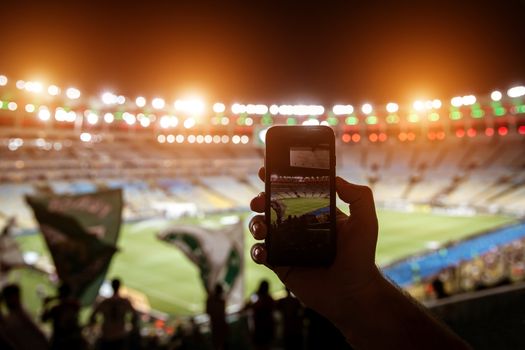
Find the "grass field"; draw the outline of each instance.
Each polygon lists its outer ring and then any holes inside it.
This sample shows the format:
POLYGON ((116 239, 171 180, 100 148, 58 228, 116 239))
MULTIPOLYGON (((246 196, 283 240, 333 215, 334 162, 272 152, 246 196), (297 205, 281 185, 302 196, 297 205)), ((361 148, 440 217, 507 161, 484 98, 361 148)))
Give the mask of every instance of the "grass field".
MULTIPOLYGON (((194 314, 202 311, 205 296, 197 270, 178 249, 156 239, 155 235, 158 231, 170 226, 171 222, 156 220, 149 220, 144 222, 123 224, 119 244, 120 249, 113 261, 107 278, 118 276, 122 278, 125 285, 145 294, 148 298, 152 308, 172 314, 194 314)), ((483 216, 469 217, 445 216, 426 213, 405 213, 380 210, 378 214, 380 226, 380 231, 377 254, 378 264, 385 264, 399 258, 427 249, 428 244, 444 243, 504 224, 511 223, 515 219, 498 216, 483 216)), ((36 293, 44 294, 51 293, 52 289, 50 282, 38 273, 29 271, 20 271, 11 277, 18 280, 23 286, 25 301, 33 312, 37 312, 40 306, 39 299, 35 297, 36 293)), ((272 292, 282 290, 282 286, 269 270, 252 262, 249 255, 249 248, 254 241, 245 228, 246 249, 245 254, 246 267, 245 274, 245 295, 253 293, 262 278, 270 280, 272 292)), ((24 251, 46 252, 41 235, 19 237, 20 245, 24 251)), ((243 216, 246 221, 248 214, 243 216)))
POLYGON ((284 216, 287 217, 288 215, 295 216, 293 215, 300 216, 324 207, 329 206, 329 199, 323 198, 288 198, 282 200, 286 206, 286 210, 284 216))

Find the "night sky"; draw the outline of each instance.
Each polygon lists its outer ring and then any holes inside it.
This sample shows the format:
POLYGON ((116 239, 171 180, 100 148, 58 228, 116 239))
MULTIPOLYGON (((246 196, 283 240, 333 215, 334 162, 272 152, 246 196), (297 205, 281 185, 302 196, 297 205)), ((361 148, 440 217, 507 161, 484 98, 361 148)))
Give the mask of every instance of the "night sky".
POLYGON ((458 1, 409 2, 393 1, 389 4, 378 2, 339 2, 317 1, 316 5, 300 1, 269 2, 203 5, 188 1, 183 6, 173 1, 87 2, 81 5, 72 0, 64 3, 5 1, 0 5, 0 73, 15 79, 37 80, 80 88, 86 94, 98 94, 107 89, 133 97, 140 94, 150 97, 158 94, 170 100, 188 93, 200 93, 208 102, 277 103, 384 103, 390 101, 407 102, 419 98, 448 98, 459 94, 488 93, 495 88, 505 89, 515 84, 525 84, 525 1, 458 1))

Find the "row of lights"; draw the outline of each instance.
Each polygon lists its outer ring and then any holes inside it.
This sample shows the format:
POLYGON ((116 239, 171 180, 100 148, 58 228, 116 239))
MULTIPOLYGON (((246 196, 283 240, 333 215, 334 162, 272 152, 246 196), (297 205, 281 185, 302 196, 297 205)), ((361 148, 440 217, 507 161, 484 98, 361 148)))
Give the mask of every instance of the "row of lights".
POLYGON ((186 141, 191 144, 196 143, 200 144, 204 143, 209 144, 213 143, 216 144, 226 144, 230 142, 230 141, 235 144, 248 144, 250 140, 249 136, 245 135, 233 135, 230 139, 230 136, 226 135, 195 135, 190 135, 186 136, 181 134, 177 135, 176 136, 172 134, 166 135, 161 134, 157 136, 157 141, 160 143, 183 143, 186 141))
MULTIPOLYGON (((496 128, 489 127, 484 130, 484 134, 489 137, 495 136, 496 131, 499 136, 505 136, 509 133, 509 128, 505 126, 500 126, 496 128)), ((462 138, 466 136, 472 138, 478 136, 478 131, 474 128, 470 128, 466 130, 460 128, 455 131, 455 137, 462 138)), ((388 138, 386 133, 381 132, 379 133, 370 133, 368 136, 368 140, 373 143, 378 142, 385 142, 388 138)), ((341 136, 341 140, 345 143, 353 142, 355 143, 360 142, 362 138, 359 133, 350 134, 346 133, 341 136)), ((427 134, 427 138, 432 141, 437 140, 444 140, 446 135, 444 131, 429 131, 427 134)), ((417 135, 413 132, 400 132, 397 136, 398 140, 403 142, 408 141, 414 141, 417 135)), ((517 130, 520 135, 525 135, 525 125, 520 125, 517 130)))
MULTIPOLYGON (((232 114, 241 114, 264 115, 268 113, 273 115, 296 116, 316 116, 325 114, 325 108, 321 105, 282 105, 246 104, 234 103, 231 107, 232 114)), ((176 111, 196 116, 204 114, 206 108, 204 102, 198 98, 175 100, 173 106, 176 111)), ((18 80, 15 85, 18 89, 36 93, 40 93, 46 90, 50 96, 58 96, 62 90, 56 85, 49 85, 46 89, 41 82, 18 80)), ((440 99, 432 100, 417 100, 411 105, 415 111, 434 110, 441 108, 442 104, 440 99)), ((101 95, 101 102, 106 105, 122 105, 126 103, 126 97, 107 91, 101 95)), ((452 107, 471 106, 477 102, 475 95, 454 96, 450 101, 452 107)), ((333 106, 332 111, 335 115, 348 115, 354 113, 354 107, 350 105, 343 105, 339 104, 333 106)), ((516 86, 507 90, 507 96, 511 98, 517 98, 525 96, 525 86, 516 86)), ((160 97, 151 98, 151 108, 162 111, 167 105, 166 101, 160 97)), ((65 90, 66 97, 72 100, 80 99, 81 93, 77 88, 71 87, 65 90)), ((213 111, 218 114, 226 112, 225 103, 218 102, 213 105, 213 111)), ((386 106, 387 113, 396 113, 399 109, 399 104, 390 101, 386 106)), ((147 98, 140 96, 133 101, 138 108, 144 108, 147 104, 147 98)), ((366 103, 361 106, 361 112, 366 115, 370 114, 375 110, 370 103, 366 103)), ((499 91, 494 91, 490 94, 492 101, 497 102, 501 100, 504 95, 499 91)), ((8 78, 4 75, 0 75, 0 87, 8 84, 8 78)))
MULTIPOLYGON (((138 121, 142 127, 147 127, 157 120, 156 114, 148 114, 140 113, 136 114, 124 112, 121 118, 129 125, 133 125, 138 121)), ((88 124, 93 125, 98 124, 101 119, 108 124, 115 122, 115 116, 112 112, 107 112, 102 115, 97 114, 96 112, 88 109, 84 111, 84 116, 88 124)), ((43 121, 47 121, 51 119, 52 113, 47 106, 39 106, 29 103, 24 108, 27 113, 36 113, 38 118, 43 121)), ((56 121, 74 122, 77 117, 77 112, 71 110, 67 111, 61 107, 56 107, 54 114, 56 121)), ((174 128, 179 125, 179 118, 174 115, 165 114, 159 118, 159 126, 164 129, 174 128)), ((217 116, 210 119, 213 125, 221 125, 226 126, 230 124, 230 117, 226 116, 217 116)), ((304 125, 329 125, 330 117, 323 121, 313 118, 308 118, 301 123, 304 125)), ((193 117, 188 117, 183 120, 182 125, 187 129, 194 127, 197 123, 197 119, 193 117)), ((238 121, 239 125, 253 126, 254 122, 253 118, 242 116, 238 121)), ((421 116, 416 113, 410 113, 407 120, 412 123, 420 121, 421 116)), ((379 117, 369 114, 365 120, 366 124, 376 124, 379 117)), ((385 121, 390 124, 399 121, 399 117, 394 114, 390 114, 385 121)), ((349 125, 356 125, 359 120, 354 116, 348 116, 345 122, 349 125)), ((450 118, 454 120, 461 119, 462 115, 461 111, 451 111, 450 118)), ((437 121, 441 118, 438 113, 434 111, 427 116, 430 121, 437 121)), ((15 112, 18 108, 18 104, 12 101, 7 103, 7 109, 15 112)), ((349 105, 340 105, 340 109, 335 109, 340 113, 343 111, 350 112, 353 107, 349 105)), ((392 113, 398 109, 397 104, 391 103, 387 105, 387 110, 392 113)), ((477 118, 483 117, 484 111, 477 109, 473 111, 473 116, 477 118)), ((512 113, 523 113, 522 106, 511 108, 512 113)), ((371 105, 365 105, 363 109, 364 113, 371 113, 372 108, 371 105)), ((469 97, 465 96, 463 97, 457 97, 464 103, 468 103, 469 97)), ((504 107, 497 107, 504 110, 499 115, 505 112, 504 107)))

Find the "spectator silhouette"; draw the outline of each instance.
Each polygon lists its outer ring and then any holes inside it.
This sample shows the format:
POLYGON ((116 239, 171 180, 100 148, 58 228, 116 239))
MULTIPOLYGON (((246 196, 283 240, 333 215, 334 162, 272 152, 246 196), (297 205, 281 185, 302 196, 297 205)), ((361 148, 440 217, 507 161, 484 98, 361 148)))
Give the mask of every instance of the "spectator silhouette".
POLYGON ((11 284, 5 286, 2 292, 2 296, 8 311, 7 315, 3 319, 3 331, 7 338, 8 343, 12 345, 14 349, 21 350, 33 350, 48 349, 49 344, 45 336, 24 309, 21 303, 20 296, 20 290, 19 285, 11 284))
POLYGON ((102 329, 102 333, 99 344, 101 350, 110 349, 117 350, 124 349, 128 349, 127 315, 131 317, 131 326, 135 328, 138 321, 138 316, 136 312, 128 299, 120 296, 119 291, 121 283, 119 279, 113 279, 111 283, 113 290, 113 295, 103 301, 95 307, 90 318, 90 324, 95 324, 99 314, 103 317, 102 329))
POLYGON ((212 337, 212 341, 214 349, 225 349, 228 330, 225 313, 225 301, 223 289, 221 285, 217 284, 213 292, 210 292, 206 303, 206 311, 210 318, 210 322, 212 337))
POLYGON ((436 277, 432 282, 432 286, 435 293, 437 299, 441 299, 445 298, 449 296, 447 292, 445 290, 443 281, 438 277, 436 277))
POLYGON ((264 280, 260 283, 257 293, 256 291, 256 300, 248 307, 252 310, 253 324, 253 329, 252 340, 256 349, 268 349, 274 338, 274 321, 273 314, 275 306, 275 302, 274 301, 269 293, 269 285, 268 281, 264 280))
POLYGON ((78 318, 80 310, 80 302, 71 295, 71 288, 66 284, 62 284, 59 288, 59 292, 58 297, 52 298, 46 298, 44 301, 44 310, 41 317, 43 322, 52 321, 53 328, 53 332, 51 340, 51 349, 86 349, 86 344, 81 333, 81 328, 79 324, 78 318))
MULTIPOLYGON (((12 344, 9 340, 8 336, 5 332, 5 329, 4 320, 1 307, 0 308, 0 349, 10 350, 14 350, 14 348, 12 344)), ((0 294, 0 304, 1 302, 1 292, 0 294)))
POLYGON ((9 284, 8 279, 9 272, 14 268, 22 266, 25 264, 17 242, 13 236, 13 230, 16 225, 15 217, 10 217, 2 230, 0 237, 0 289, 5 285, 9 284))
POLYGON ((292 295, 289 289, 286 288, 287 296, 277 301, 277 308, 282 315, 283 323, 283 338, 284 348, 287 350, 303 349, 303 308, 299 300, 292 295))

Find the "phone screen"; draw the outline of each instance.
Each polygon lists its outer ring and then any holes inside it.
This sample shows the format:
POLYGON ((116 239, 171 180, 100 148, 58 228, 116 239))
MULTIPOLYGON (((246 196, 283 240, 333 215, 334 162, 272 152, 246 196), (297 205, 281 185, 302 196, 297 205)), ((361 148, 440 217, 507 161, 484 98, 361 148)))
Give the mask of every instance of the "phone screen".
POLYGON ((275 137, 275 140, 267 139, 267 176, 269 191, 269 234, 270 238, 267 242, 270 263, 293 265, 325 265, 333 253, 334 237, 334 212, 332 192, 334 178, 333 159, 333 145, 329 136, 326 132, 316 134, 314 129, 303 129, 308 127, 294 127, 296 135, 287 137, 275 137))

